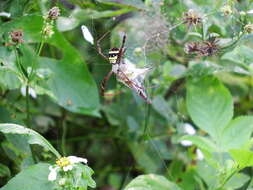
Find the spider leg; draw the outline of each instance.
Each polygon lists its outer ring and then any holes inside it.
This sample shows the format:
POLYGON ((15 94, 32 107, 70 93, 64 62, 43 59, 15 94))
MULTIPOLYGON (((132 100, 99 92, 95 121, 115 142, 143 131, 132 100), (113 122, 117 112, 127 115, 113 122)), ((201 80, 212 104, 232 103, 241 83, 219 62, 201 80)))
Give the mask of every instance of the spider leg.
POLYGON ((124 48, 126 40, 126 34, 124 34, 122 41, 121 47, 120 47, 118 55, 116 62, 116 64, 120 64, 121 62, 122 56, 123 56, 125 52, 125 48, 124 48))
POLYGON ((128 78, 125 74, 125 73, 120 70, 118 70, 118 73, 121 73, 123 77, 124 78, 122 78, 126 85, 130 88, 136 91, 140 97, 142 97, 147 103, 151 104, 151 102, 148 98, 145 92, 145 88, 142 86, 140 86, 128 78))
POLYGON ((114 71, 110 71, 104 78, 101 83, 100 88, 100 92, 101 96, 104 96, 105 91, 107 83, 111 76, 113 72, 114 71))
POLYGON ((108 61, 108 57, 103 54, 102 51, 100 44, 100 41, 104 39, 105 37, 110 31, 108 31, 104 34, 103 35, 103 36, 98 39, 96 43, 97 50, 100 55, 105 59, 108 61))

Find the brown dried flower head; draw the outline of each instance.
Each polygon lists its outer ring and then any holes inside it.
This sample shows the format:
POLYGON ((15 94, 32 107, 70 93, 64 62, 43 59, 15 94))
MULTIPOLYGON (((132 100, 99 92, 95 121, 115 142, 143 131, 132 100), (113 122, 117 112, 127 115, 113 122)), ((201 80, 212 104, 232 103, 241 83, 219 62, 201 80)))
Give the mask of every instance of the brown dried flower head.
POLYGON ((189 11, 184 13, 183 16, 182 20, 189 26, 196 25, 202 22, 202 19, 194 10, 190 9, 189 11))
POLYGON ((194 53, 200 56, 211 56, 218 52, 220 48, 218 44, 218 39, 216 37, 212 37, 207 40, 202 42, 191 42, 186 44, 184 49, 187 54, 194 54, 194 53))
POLYGON ((10 35, 12 42, 13 42, 17 44, 24 42, 23 37, 23 31, 21 30, 15 30, 11 32, 10 31, 10 35))
POLYGON ((184 50, 187 54, 198 53, 199 52, 200 44, 197 42, 190 42, 186 44, 185 45, 184 50))
POLYGON ((212 37, 210 38, 206 41, 204 41, 201 48, 200 49, 200 54, 204 56, 211 56, 215 54, 219 51, 220 47, 219 48, 218 41, 219 41, 216 37, 212 37))
POLYGON ((253 32, 253 24, 249 23, 251 24, 246 24, 244 27, 244 31, 249 34, 253 32))
POLYGON ((60 13, 60 9, 58 7, 54 7, 50 9, 48 13, 47 18, 50 20, 55 20, 59 17, 60 13))

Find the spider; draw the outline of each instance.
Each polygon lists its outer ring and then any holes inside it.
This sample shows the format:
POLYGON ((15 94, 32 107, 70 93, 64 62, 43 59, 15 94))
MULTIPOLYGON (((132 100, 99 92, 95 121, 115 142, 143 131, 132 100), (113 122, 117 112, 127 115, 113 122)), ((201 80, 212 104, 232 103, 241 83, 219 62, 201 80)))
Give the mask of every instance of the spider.
POLYGON ((126 34, 124 34, 120 48, 115 48, 115 47, 110 49, 108 57, 103 54, 100 45, 100 41, 105 38, 105 37, 109 32, 108 30, 108 32, 104 34, 101 38, 97 40, 96 46, 97 46, 98 53, 112 65, 112 69, 104 78, 101 83, 100 88, 100 92, 102 96, 104 96, 107 83, 113 73, 116 75, 117 80, 121 82, 128 87, 134 91, 142 98, 148 103, 152 103, 151 102, 148 98, 145 88, 143 85, 143 81, 146 73, 151 69, 147 68, 136 68, 134 64, 128 63, 125 62, 123 58, 126 51, 125 45, 126 39, 126 34))

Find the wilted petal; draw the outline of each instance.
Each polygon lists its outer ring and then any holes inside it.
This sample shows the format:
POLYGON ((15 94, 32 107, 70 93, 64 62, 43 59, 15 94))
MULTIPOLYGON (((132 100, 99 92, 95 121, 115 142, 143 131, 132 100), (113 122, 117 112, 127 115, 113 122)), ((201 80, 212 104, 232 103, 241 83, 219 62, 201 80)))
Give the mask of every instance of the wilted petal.
POLYGON ((35 99, 37 96, 37 95, 34 89, 30 87, 28 91, 31 96, 35 99))
POLYGON ((196 132, 196 130, 192 127, 193 126, 187 123, 185 123, 184 126, 184 130, 187 134, 192 135, 194 135, 196 132))
POLYGON ((179 143, 181 143, 181 145, 186 146, 191 146, 192 144, 192 142, 188 140, 183 140, 179 143))
POLYGON ((55 167, 55 168, 51 166, 49 166, 50 174, 49 172, 48 179, 49 181, 53 181, 56 180, 57 176, 57 171, 58 167, 55 167))
POLYGON ((92 44, 94 44, 94 40, 93 37, 88 29, 85 25, 82 25, 81 28, 84 39, 92 44))
POLYGON ((249 14, 253 14, 253 10, 250 10, 246 12, 249 14))
POLYGON ((199 160, 203 160, 204 158, 204 156, 201 150, 199 149, 196 150, 197 158, 199 160))
POLYGON ((0 16, 7 17, 9 18, 11 15, 11 13, 5 12, 0 12, 0 16))
POLYGON ((87 164, 88 160, 87 162, 87 159, 79 157, 73 156, 68 156, 68 158, 71 163, 72 164, 79 163, 83 163, 87 164))
POLYGON ((67 165, 69 166, 64 166, 63 169, 65 172, 68 171, 72 170, 73 168, 73 166, 71 165, 67 165))
MULTIPOLYGON (((28 94, 32 96, 34 98, 38 97, 37 96, 37 95, 34 89, 30 87, 29 86, 28 93, 28 94)), ((26 86, 22 86, 21 89, 21 94, 24 96, 26 96, 26 86)))

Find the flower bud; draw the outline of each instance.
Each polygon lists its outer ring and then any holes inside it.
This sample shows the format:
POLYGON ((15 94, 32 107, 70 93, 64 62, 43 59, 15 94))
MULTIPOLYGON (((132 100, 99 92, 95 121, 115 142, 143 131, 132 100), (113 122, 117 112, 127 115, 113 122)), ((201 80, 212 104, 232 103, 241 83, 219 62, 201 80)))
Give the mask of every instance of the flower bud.
POLYGON ((60 9, 58 7, 54 7, 50 9, 48 13, 47 18, 50 20, 55 20, 59 17, 60 13, 60 9))
POLYGON ((50 23, 46 23, 43 29, 42 34, 43 34, 45 38, 49 38, 54 34, 53 27, 50 23))
POLYGON ((247 33, 252 33, 253 31, 253 24, 248 24, 244 26, 244 31, 247 33))
POLYGON ((233 13, 232 7, 229 5, 225 5, 221 8, 221 12, 225 15, 223 16, 227 16, 233 13))

